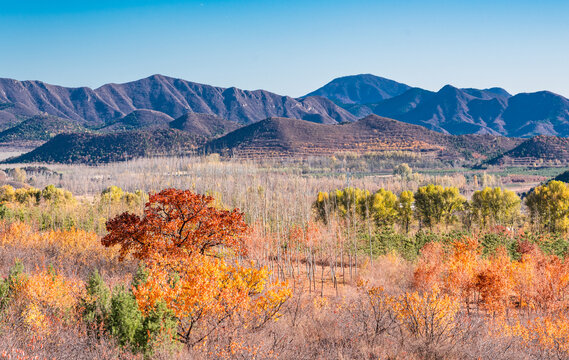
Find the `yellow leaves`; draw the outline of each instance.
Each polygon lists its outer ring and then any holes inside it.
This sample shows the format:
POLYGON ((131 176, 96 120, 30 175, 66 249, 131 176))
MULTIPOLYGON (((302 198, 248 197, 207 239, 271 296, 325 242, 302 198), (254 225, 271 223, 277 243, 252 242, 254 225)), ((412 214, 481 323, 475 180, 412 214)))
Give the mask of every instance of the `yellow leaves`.
POLYGON ((535 340, 543 347, 547 348, 566 355, 569 353, 569 320, 566 315, 561 315, 558 317, 547 316, 542 318, 537 318, 529 323, 528 330, 529 340, 535 340))
POLYGON ((49 328, 50 324, 57 323, 63 323, 72 319, 74 315, 79 300, 83 295, 85 289, 84 284, 81 280, 66 277, 51 270, 44 269, 29 276, 19 292, 20 297, 24 303, 23 317, 26 323, 33 329, 39 332, 46 332, 49 328))
POLYGON ((205 256, 195 255, 174 260, 165 257, 155 258, 148 267, 148 281, 132 290, 142 311, 147 313, 159 302, 164 302, 179 320, 195 332, 200 331, 202 326, 207 326, 208 322, 217 323, 237 315, 242 319, 247 319, 243 326, 254 326, 260 322, 276 318, 280 307, 292 293, 286 282, 268 284, 269 271, 265 268, 259 269, 228 264, 225 260, 205 256))
POLYGON ((314 297, 313 301, 313 305, 315 309, 320 310, 326 309, 329 305, 329 301, 328 298, 324 297, 314 297))
POLYGON ((31 329, 37 333, 43 334, 47 332, 49 325, 48 320, 38 305, 32 303, 27 305, 22 314, 25 322, 31 329))
POLYGON ((516 320, 511 326, 506 321, 502 321, 500 331, 508 336, 520 338, 526 347, 531 348, 537 346, 544 357, 549 358, 553 357, 558 358, 567 358, 569 355, 569 319, 566 314, 550 314, 526 320, 516 320))
POLYGON ((459 299, 444 293, 436 287, 425 292, 407 292, 398 296, 389 296, 382 287, 369 287, 367 283, 361 282, 357 286, 364 291, 369 301, 369 317, 375 320, 375 325, 385 329, 394 323, 398 325, 402 333, 415 339, 428 348, 436 344, 441 345, 445 343, 452 342, 452 338, 460 334, 460 326, 457 320, 460 309, 460 303, 459 299))
POLYGON ((552 181, 547 184, 536 187, 526 198, 526 204, 530 210, 533 222, 538 223, 545 229, 551 231, 558 231, 565 232, 569 227, 569 187, 566 183, 559 181, 552 181))
POLYGON ((489 225, 502 224, 510 224, 514 222, 519 215, 521 200, 514 192, 506 189, 502 190, 500 187, 493 188, 485 187, 483 190, 475 191, 472 197, 472 209, 474 220, 484 227, 489 225))

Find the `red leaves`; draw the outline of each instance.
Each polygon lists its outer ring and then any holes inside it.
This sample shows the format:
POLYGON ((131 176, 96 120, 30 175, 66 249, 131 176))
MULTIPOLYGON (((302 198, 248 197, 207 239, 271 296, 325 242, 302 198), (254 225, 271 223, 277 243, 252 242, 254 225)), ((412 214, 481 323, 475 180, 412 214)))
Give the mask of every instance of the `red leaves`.
POLYGON ((214 199, 209 196, 197 194, 187 190, 166 189, 156 194, 151 195, 147 204, 142 218, 129 213, 124 213, 108 221, 106 225, 109 233, 102 240, 103 245, 107 246, 120 245, 122 258, 131 253, 140 260, 150 258, 153 253, 167 254, 171 256, 181 255, 188 256, 194 253, 204 254, 209 250, 215 247, 221 246, 243 253, 244 249, 242 236, 249 230, 243 218, 243 214, 237 210, 230 211, 216 208, 212 204, 214 199))

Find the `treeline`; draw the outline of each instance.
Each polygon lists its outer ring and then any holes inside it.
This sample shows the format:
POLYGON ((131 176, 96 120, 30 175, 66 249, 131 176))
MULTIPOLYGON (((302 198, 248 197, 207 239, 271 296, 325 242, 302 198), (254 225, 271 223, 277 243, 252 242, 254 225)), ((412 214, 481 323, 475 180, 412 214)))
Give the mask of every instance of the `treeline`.
POLYGON ((10 185, 0 186, 0 219, 9 222, 19 221, 33 224, 41 230, 56 229, 80 229, 101 234, 105 233, 105 221, 109 217, 125 211, 130 211, 140 213, 148 199, 148 194, 138 190, 134 192, 127 192, 116 186, 110 186, 106 188, 97 196, 90 198, 86 197, 76 198, 70 191, 50 185, 40 189, 32 187, 24 187, 16 189, 10 185))
MULTIPOLYGON (((522 199, 512 191, 498 187, 492 188, 488 187, 474 192, 470 201, 461 195, 458 188, 430 184, 418 188, 417 192, 404 191, 397 195, 385 189, 381 189, 373 193, 367 190, 350 187, 329 192, 319 192, 313 206, 316 213, 316 219, 325 223, 336 220, 371 223, 377 228, 386 228, 397 224, 407 233, 415 222, 420 230, 426 228, 433 230, 444 225, 447 230, 449 226, 459 224, 469 231, 474 226, 480 229, 485 229, 500 225, 510 227, 523 224, 525 219, 521 211, 522 199)), ((529 212, 529 221, 540 230, 555 233, 565 233, 569 228, 569 185, 559 181, 552 181, 547 184, 536 187, 524 200, 529 212)))

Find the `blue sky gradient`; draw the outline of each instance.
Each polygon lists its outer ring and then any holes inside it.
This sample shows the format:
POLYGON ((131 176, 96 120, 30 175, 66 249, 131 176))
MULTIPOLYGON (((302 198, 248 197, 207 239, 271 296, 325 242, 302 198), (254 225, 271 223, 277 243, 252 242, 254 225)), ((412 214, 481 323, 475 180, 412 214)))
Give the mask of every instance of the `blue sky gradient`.
POLYGON ((352 74, 370 73, 435 91, 449 83, 459 87, 483 88, 501 86, 512 93, 550 90, 569 97, 569 1, 487 1, 434 0, 378 1, 255 1, 251 0, 197 1, 100 0, 96 1, 0 1, 0 76, 22 80, 37 79, 58 85, 96 87, 109 82, 127 82, 158 73, 223 87, 234 86, 246 89, 262 89, 293 96, 300 96, 323 85, 335 77, 352 74))

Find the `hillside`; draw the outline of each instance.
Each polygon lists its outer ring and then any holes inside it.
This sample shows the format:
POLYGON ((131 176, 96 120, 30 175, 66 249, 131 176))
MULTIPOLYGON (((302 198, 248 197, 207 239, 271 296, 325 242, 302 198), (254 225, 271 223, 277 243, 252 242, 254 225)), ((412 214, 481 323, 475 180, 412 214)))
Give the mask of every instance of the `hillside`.
POLYGON ((66 133, 83 133, 87 131, 85 128, 76 122, 68 119, 64 119, 52 116, 35 116, 22 122, 15 126, 1 132, 0 133, 0 143, 28 141, 47 141, 59 134, 66 133))
POLYGON ((143 130, 162 129, 166 129, 169 127, 169 123, 175 119, 161 112, 150 110, 136 110, 100 129, 103 132, 112 132, 132 130, 143 130))
POLYGON ((317 124, 299 120, 280 118, 272 118, 244 127, 215 140, 208 142, 202 149, 206 152, 218 152, 229 155, 248 157, 265 157, 327 155, 347 151, 359 153, 388 151, 393 150, 412 151, 428 153, 436 157, 450 159, 458 157, 463 158, 480 158, 508 150, 517 145, 517 141, 498 137, 471 135, 467 137, 458 137, 427 130, 420 126, 409 124, 373 115, 356 122, 336 125, 317 124))
POLYGON ((28 163, 32 162, 55 163, 80 163, 93 164, 127 160, 135 158, 148 156, 177 155, 191 153, 203 139, 199 137, 177 130, 167 130, 143 131, 132 131, 107 134, 62 134, 58 135, 43 145, 30 152, 17 157, 5 160, 4 163, 28 163))
POLYGON ((560 165, 569 163, 569 139, 552 136, 536 136, 523 142, 511 150, 488 161, 487 163, 493 165, 524 165, 551 164, 560 165))
POLYGON ((306 95, 305 97, 314 96, 319 96, 324 97, 342 105, 375 103, 401 94, 411 88, 408 85, 370 74, 355 75, 337 78, 320 88, 306 95))
POLYGON ((159 75, 154 75, 147 78, 122 84, 106 84, 94 90, 86 87, 76 88, 69 88, 47 84, 40 81, 19 81, 11 79, 0 79, 0 121, 9 121, 13 116, 27 117, 34 116, 42 112, 55 116, 84 122, 94 127, 102 127, 120 119, 135 111, 144 109, 157 111, 173 118, 177 118, 189 112, 193 112, 214 115, 237 123, 248 124, 273 116, 284 116, 330 123, 356 120, 354 116, 327 99, 320 97, 314 97, 308 101, 295 99, 262 90, 251 91, 234 88, 224 88, 191 82, 159 75))
POLYGON ((553 180, 562 181, 568 183, 569 183, 569 171, 565 171, 554 178, 553 180))
POLYGON ((208 138, 219 136, 237 129, 241 126, 237 123, 226 120, 214 115, 193 113, 188 113, 170 122, 169 125, 171 128, 181 130, 196 135, 202 136, 208 138))

